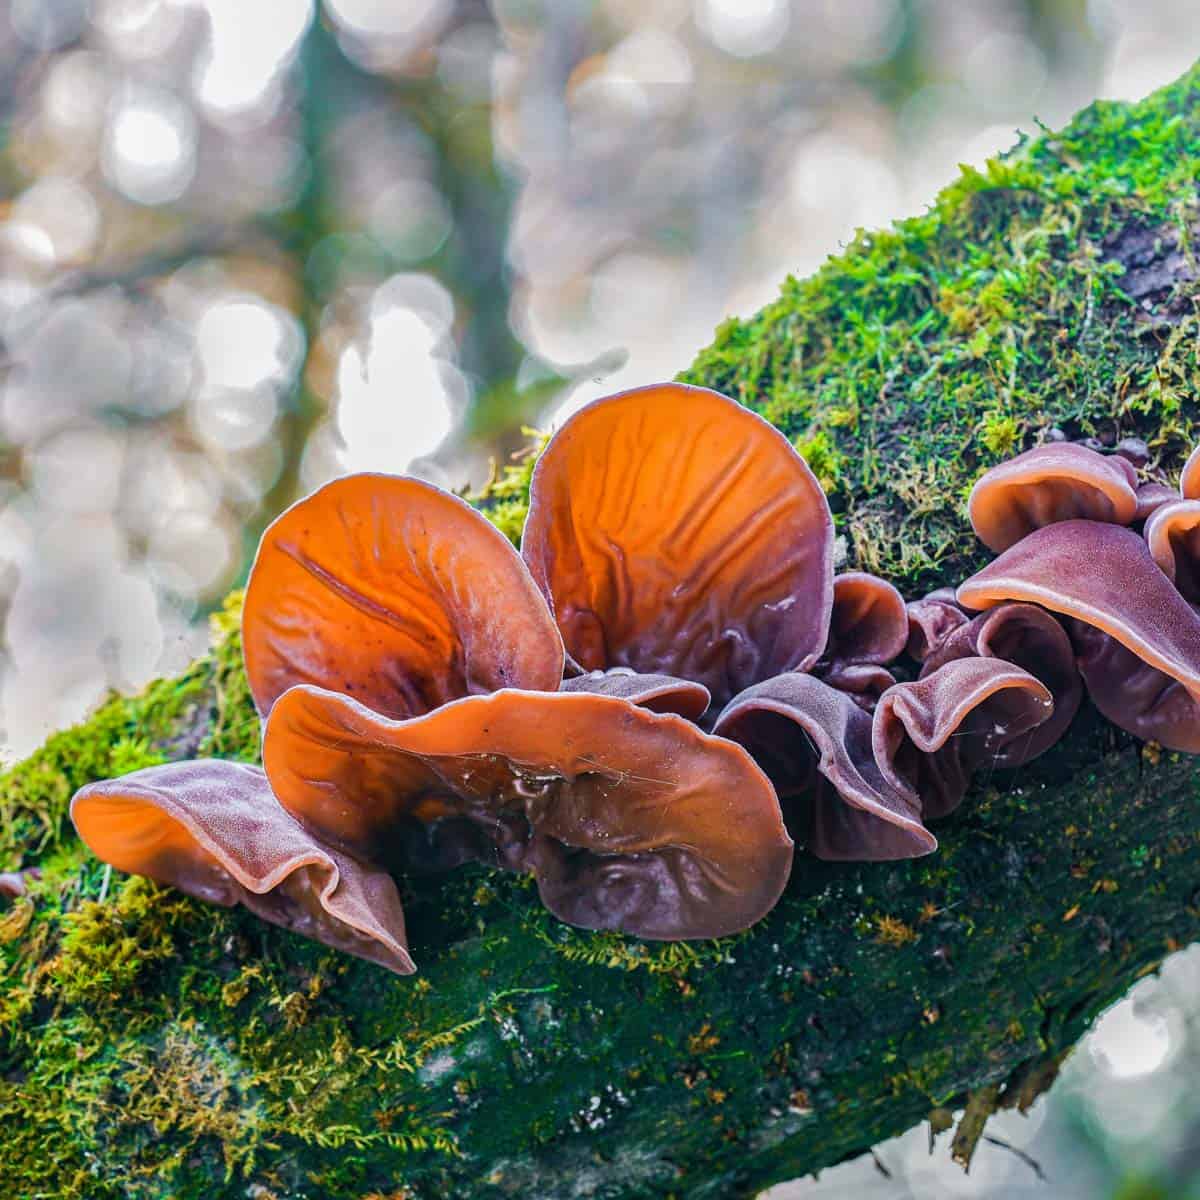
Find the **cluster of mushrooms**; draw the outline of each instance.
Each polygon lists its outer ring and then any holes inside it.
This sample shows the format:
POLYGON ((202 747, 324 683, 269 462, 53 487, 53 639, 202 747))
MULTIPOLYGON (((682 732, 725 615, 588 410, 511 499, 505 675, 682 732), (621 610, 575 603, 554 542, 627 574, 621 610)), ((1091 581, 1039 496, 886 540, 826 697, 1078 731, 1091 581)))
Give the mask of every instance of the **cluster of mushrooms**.
POLYGON ((413 478, 364 473, 336 480, 282 514, 264 535, 244 598, 245 671, 263 724, 263 768, 218 759, 172 763, 83 787, 70 806, 77 832, 103 861, 222 905, 241 903, 262 918, 403 973, 413 972, 395 874, 446 870, 471 860, 532 874, 547 908, 569 924, 656 939, 716 938, 751 926, 775 905, 793 868, 793 837, 824 860, 894 860, 936 849, 928 823, 956 809, 977 767, 1019 767, 1061 738, 1087 690, 1101 712, 1125 730, 1174 750, 1200 750, 1200 451, 1184 467, 1180 495, 1137 478, 1142 457, 1062 441, 1037 447, 985 473, 968 505, 975 532, 999 557, 963 584, 908 603, 890 583, 861 571, 835 576, 833 520, 821 486, 785 437, 749 410, 712 391, 668 383, 599 399, 562 425, 536 464, 520 553, 481 515, 455 496, 413 478))

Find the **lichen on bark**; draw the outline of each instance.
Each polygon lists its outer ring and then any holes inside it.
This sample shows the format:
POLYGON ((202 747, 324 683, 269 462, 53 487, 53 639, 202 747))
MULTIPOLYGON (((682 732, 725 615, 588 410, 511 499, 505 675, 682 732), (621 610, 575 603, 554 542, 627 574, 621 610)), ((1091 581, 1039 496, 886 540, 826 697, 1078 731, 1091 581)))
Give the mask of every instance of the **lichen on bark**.
MULTIPOLYGON (((998 1104, 1030 1102, 1096 1014, 1173 949, 1200 937, 1194 863, 1200 836, 1200 772, 1191 759, 1138 745, 1086 711, 1058 749, 1019 773, 981 777, 931 858, 901 864, 827 865, 802 857, 779 908, 745 935, 715 943, 659 945, 569 929, 548 916, 525 880, 476 868, 403 888, 419 977, 403 980, 256 921, 106 871, 82 849, 64 820, 71 792, 87 780, 194 753, 253 759, 259 732, 240 667, 235 601, 219 621, 213 653, 135 698, 114 697, 81 727, 58 734, 0 780, 0 870, 39 865, 28 894, 0 909, 0 1175, 14 1196, 119 1197, 643 1196, 732 1197, 836 1162, 976 1094, 998 1104)), ((1101 104, 950 185, 924 215, 858 238, 809 280, 787 280, 779 299, 750 320, 728 322, 683 378, 724 390, 763 413, 794 439, 829 489, 847 564, 879 571, 908 591, 957 580, 983 559, 964 519, 965 492, 982 469, 1056 425, 1073 434, 1145 437, 1163 479, 1191 445, 1200 423, 1195 231, 1200 148, 1200 69, 1137 105, 1101 104)), ((529 472, 519 468, 479 502, 511 537, 519 530, 529 472)))

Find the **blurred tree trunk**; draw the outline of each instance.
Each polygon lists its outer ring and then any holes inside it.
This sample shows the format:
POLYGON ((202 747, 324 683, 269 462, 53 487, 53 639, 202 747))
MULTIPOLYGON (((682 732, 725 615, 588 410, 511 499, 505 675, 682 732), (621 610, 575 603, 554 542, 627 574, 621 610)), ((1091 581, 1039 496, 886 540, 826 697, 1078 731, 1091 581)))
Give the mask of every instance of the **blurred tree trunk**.
MULTIPOLYGON (((829 865, 801 857, 780 906, 748 934, 711 945, 656 945, 569 929, 548 917, 524 881, 478 869, 404 886, 417 978, 401 980, 254 921, 106 874, 81 848, 64 821, 70 792, 88 779, 194 753, 254 757, 258 736, 230 618, 212 655, 135 699, 120 698, 7 773, 0 789, 0 868, 39 865, 43 875, 0 916, 0 1113, 6 1118, 0 1169, 12 1195, 226 1197, 733 1197, 840 1161, 924 1119, 966 1106, 954 1153, 965 1160, 994 1106, 1032 1103, 1096 1015, 1172 950, 1200 937, 1195 858, 1200 839, 1200 770, 1193 759, 1138 745, 1086 710, 1057 749, 1017 774, 981 777, 931 858, 897 865, 829 865)), ((979 559, 960 502, 976 470, 1052 425, 1108 438, 1137 432, 1151 442, 1157 476, 1167 478, 1197 430, 1197 279, 1184 234, 1195 225, 1200 72, 1138 105, 1094 105, 1070 126, 951 186, 928 214, 862 240, 753 319, 724 327, 687 376, 732 391, 794 435, 830 488, 848 563, 883 571, 907 590, 960 579, 979 559)))

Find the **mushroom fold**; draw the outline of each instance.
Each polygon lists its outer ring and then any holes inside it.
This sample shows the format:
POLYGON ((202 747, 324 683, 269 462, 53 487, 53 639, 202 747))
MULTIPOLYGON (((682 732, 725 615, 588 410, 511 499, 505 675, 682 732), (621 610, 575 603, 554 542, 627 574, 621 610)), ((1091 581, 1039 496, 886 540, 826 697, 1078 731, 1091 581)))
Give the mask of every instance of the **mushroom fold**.
POLYGON ((553 437, 534 469, 521 550, 534 578, 549 601, 574 667, 586 671, 623 667, 646 673, 664 673, 704 684, 718 707, 746 686, 784 671, 808 669, 825 645, 831 611, 833 524, 826 499, 811 471, 784 436, 757 415, 715 392, 674 384, 625 392, 593 403, 569 419, 553 437))
POLYGON ((1030 604, 1008 603, 995 607, 953 630, 926 660, 921 673, 922 677, 955 659, 979 656, 1003 660, 1022 668, 1046 686, 1054 701, 1053 715, 1028 731, 1027 737, 1014 739, 995 752, 994 765, 1005 768, 1022 766, 1050 748, 1066 732, 1082 701, 1083 689, 1071 641, 1060 623, 1043 609, 1030 604))
POLYGON ((919 799, 907 786, 892 786, 878 768, 872 750, 872 720, 850 696, 809 674, 786 673, 749 688, 733 699, 719 715, 713 732, 744 745, 765 770, 778 791, 789 827, 817 857, 829 860, 881 861, 914 857, 936 850, 936 838, 922 825, 919 799))
POLYGON ((544 904, 562 920, 591 929, 614 929, 652 939, 713 938, 747 928, 775 905, 790 872, 792 848, 771 783, 741 747, 706 734, 674 714, 658 714, 614 696, 589 693, 540 693, 509 690, 458 700, 420 718, 395 722, 342 695, 301 685, 279 698, 267 723, 263 759, 280 802, 310 829, 349 852, 395 867, 418 868, 429 854, 439 867, 474 858, 534 874, 544 904))
POLYGON ((875 711, 872 734, 874 754, 883 775, 893 787, 916 793, 921 799, 921 816, 930 821, 951 814, 961 803, 973 773, 981 764, 1000 762, 1007 748, 1023 741, 1033 729, 1051 717, 1054 702, 1047 688, 1027 671, 992 657, 952 659, 914 682, 898 684, 883 695, 875 711))
POLYGON ((379 711, 398 717, 418 715, 454 699, 507 686, 553 690, 562 676, 562 643, 545 603, 515 550, 499 531, 459 498, 416 479, 361 473, 336 480, 285 511, 265 532, 247 586, 243 616, 244 655, 250 689, 262 715, 289 686, 306 683, 346 692, 379 711))
POLYGON ((1174 499, 1156 508, 1145 525, 1144 536, 1152 557, 1183 597, 1193 605, 1200 604, 1200 499, 1174 499))
POLYGON ((1104 455, 1078 443, 1060 442, 1037 447, 989 469, 974 485, 968 503, 969 518, 978 538, 994 552, 1001 553, 1035 530, 1054 523, 1080 518, 1126 525, 1134 519, 1137 509, 1137 472, 1125 457, 1104 455))
POLYGON ((563 692, 584 692, 618 697, 655 712, 676 714, 692 721, 698 721, 710 706, 710 695, 703 685, 671 676, 640 674, 624 668, 614 668, 608 671, 595 671, 564 680, 558 689, 563 692))
POLYGON ((908 617, 903 597, 893 585, 867 572, 848 572, 835 577, 829 637, 818 669, 827 664, 832 668, 853 665, 882 665, 890 662, 902 653, 908 639, 908 617))
POLYGON ((941 645, 944 640, 957 628, 969 621, 969 616, 957 602, 954 588, 942 586, 916 601, 910 602, 906 605, 909 635, 906 645, 906 653, 917 662, 922 662, 941 645))
POLYGON ((260 918, 405 975, 416 970, 406 947, 404 919, 396 886, 386 872, 364 865, 319 842, 278 804, 262 769, 224 760, 192 760, 152 767, 83 787, 73 798, 69 814, 81 838, 100 859, 123 871, 144 875, 205 901, 228 907, 240 903, 260 918))
POLYGON ((1200 618, 1159 567, 1142 538, 1132 530, 1088 521, 1071 521, 1037 530, 961 585, 957 596, 966 606, 980 610, 1008 600, 1027 601, 1074 619, 1068 630, 1077 650, 1077 664, 1092 698, 1105 717, 1133 734, 1177 750, 1200 753, 1200 618))

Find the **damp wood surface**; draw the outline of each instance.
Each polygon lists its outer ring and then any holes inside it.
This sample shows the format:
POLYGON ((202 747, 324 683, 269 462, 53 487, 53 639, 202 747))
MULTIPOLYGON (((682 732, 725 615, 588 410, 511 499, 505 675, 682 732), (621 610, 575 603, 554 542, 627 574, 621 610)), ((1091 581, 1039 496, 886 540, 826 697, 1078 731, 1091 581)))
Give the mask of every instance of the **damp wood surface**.
MULTIPOLYGON (((0 780, 0 871, 39 867, 26 896, 0 904, 0 1179, 11 1197, 371 1200, 434 1197, 736 1197, 842 1161, 934 1114, 1032 1101, 1097 1015, 1172 951, 1200 937, 1200 762, 1139 745, 1085 709, 1067 739, 1018 773, 981 773, 934 856, 901 864, 821 864, 801 854, 782 903, 748 933, 714 943, 658 944, 574 930, 548 916, 529 881, 479 868, 402 887, 418 977, 400 978, 254 920, 106 870, 83 850, 65 819, 71 793, 89 780, 196 754, 255 760, 259 730, 241 671, 236 596, 215 623, 213 653, 136 697, 114 697, 83 725, 57 734, 0 780)), ((1192 242, 1200 223, 1200 69, 1138 104, 1096 103, 1061 132, 1046 132, 948 186, 924 214, 857 239, 809 280, 786 280, 779 299, 751 319, 726 323, 681 379, 717 388, 753 407, 793 438, 828 490, 840 540, 840 566, 881 573, 908 594, 960 580, 986 559, 965 521, 965 495, 980 471, 1058 427, 1071 436, 1144 437, 1152 452, 1150 475, 1169 482, 1200 431, 1200 286, 1192 242)), ((510 537, 520 532, 529 464, 496 480, 479 504, 510 537)))

